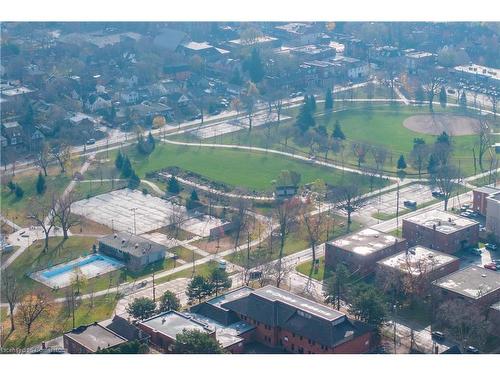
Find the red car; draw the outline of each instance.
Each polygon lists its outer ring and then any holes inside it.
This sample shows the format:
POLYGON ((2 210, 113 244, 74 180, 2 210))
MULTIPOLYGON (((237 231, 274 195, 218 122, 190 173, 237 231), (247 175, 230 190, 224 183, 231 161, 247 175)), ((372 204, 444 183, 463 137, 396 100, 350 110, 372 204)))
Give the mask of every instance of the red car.
POLYGON ((483 266, 485 269, 489 269, 495 271, 497 270, 497 265, 494 263, 486 263, 488 264, 484 264, 483 266))

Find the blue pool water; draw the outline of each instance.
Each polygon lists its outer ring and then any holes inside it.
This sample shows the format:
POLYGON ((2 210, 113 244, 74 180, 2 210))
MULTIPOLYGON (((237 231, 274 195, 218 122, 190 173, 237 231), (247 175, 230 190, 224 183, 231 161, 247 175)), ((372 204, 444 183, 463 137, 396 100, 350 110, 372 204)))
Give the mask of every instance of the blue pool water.
POLYGON ((119 268, 123 264, 107 256, 100 254, 93 254, 75 263, 71 262, 60 266, 56 266, 41 273, 41 277, 42 276, 48 279, 58 276, 65 273, 72 272, 76 268, 80 268, 84 266, 98 261, 107 263, 110 265, 119 268))

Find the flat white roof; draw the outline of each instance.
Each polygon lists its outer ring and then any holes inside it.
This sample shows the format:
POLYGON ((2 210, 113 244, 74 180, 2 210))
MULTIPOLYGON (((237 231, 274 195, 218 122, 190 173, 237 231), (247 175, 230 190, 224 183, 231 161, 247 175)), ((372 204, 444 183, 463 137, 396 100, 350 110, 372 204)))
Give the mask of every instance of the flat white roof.
POLYGON ((493 68, 475 64, 471 64, 469 65, 455 66, 454 70, 465 73, 481 75, 492 79, 500 80, 500 69, 493 68))
POLYGON ((432 210, 423 212, 402 220, 405 221, 414 223, 418 225, 433 229, 444 234, 449 234, 470 226, 477 225, 476 221, 466 218, 447 212, 439 210, 432 210))
POLYGON ((348 235, 333 241, 330 243, 333 245, 344 250, 350 251, 359 255, 368 255, 391 246, 404 240, 371 228, 367 228, 353 234, 348 235))
POLYGON ((392 268, 398 269, 403 272, 416 275, 423 274, 433 271, 433 270, 458 259, 459 258, 434 250, 421 246, 416 246, 384 259, 378 262, 380 264, 392 268))

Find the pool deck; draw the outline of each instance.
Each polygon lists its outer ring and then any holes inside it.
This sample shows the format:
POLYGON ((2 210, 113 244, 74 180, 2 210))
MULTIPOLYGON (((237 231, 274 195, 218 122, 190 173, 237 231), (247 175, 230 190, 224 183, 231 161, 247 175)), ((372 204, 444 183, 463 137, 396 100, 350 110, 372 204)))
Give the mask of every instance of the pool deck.
POLYGON ((78 258, 68 262, 60 264, 35 272, 30 275, 31 278, 53 289, 68 287, 72 282, 76 275, 75 270, 78 269, 80 274, 86 279, 90 279, 116 270, 122 268, 124 264, 114 259, 98 253, 78 258))

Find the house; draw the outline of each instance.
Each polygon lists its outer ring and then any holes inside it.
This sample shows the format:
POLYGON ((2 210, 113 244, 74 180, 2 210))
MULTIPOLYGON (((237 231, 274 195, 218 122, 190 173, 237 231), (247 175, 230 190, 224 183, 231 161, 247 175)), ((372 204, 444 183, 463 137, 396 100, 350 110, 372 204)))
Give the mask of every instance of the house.
POLYGON ((1 146, 2 148, 7 146, 8 144, 8 139, 2 135, 1 137, 0 135, 1 146))
POLYGON ((412 50, 405 53, 405 65, 408 73, 413 74, 418 74, 422 70, 427 69, 435 63, 436 59, 436 55, 432 53, 423 51, 414 51, 412 50))
POLYGON ((374 271, 378 261, 407 249, 407 243, 406 239, 393 236, 371 228, 367 228, 326 243, 325 250, 325 266, 334 270, 338 264, 344 264, 350 271, 359 275, 366 275, 374 271))
POLYGON ((138 102, 140 97, 139 98, 139 93, 136 91, 131 91, 129 92, 124 92, 120 93, 120 99, 124 101, 125 103, 130 104, 134 104, 138 102))
POLYGON ((403 237, 407 239, 409 246, 420 245, 447 253, 452 254, 462 249, 476 245, 479 238, 479 223, 473 220, 440 210, 435 209, 429 211, 423 212, 407 218, 403 219, 402 233, 403 237))
POLYGON ((472 206, 473 210, 480 213, 481 215, 486 216, 487 212, 487 200, 488 196, 495 194, 500 192, 500 188, 498 188, 493 185, 489 185, 483 187, 475 188, 473 191, 473 201, 472 206))
POLYGON ((99 110, 104 109, 111 108, 112 104, 110 99, 106 96, 103 95, 91 94, 87 100, 85 104, 85 107, 92 112, 95 112, 99 110))
POLYGON ((455 299, 463 300, 482 309, 486 309, 493 304, 500 300, 500 273, 478 266, 473 265, 455 272, 436 280, 432 283, 434 291, 440 301, 455 299))
POLYGON ((99 350, 113 348, 126 343, 128 340, 96 322, 89 325, 84 325, 74 329, 71 331, 64 333, 63 338, 64 347, 69 354, 93 354, 99 351, 99 350))
POLYGON ((432 281, 456 271, 459 269, 460 261, 457 257, 421 246, 415 246, 395 254, 377 262, 377 267, 376 271, 378 284, 382 284, 389 281, 399 280, 404 283, 406 282, 419 284, 421 285, 414 285, 414 290, 426 291, 432 281))
POLYGON ((4 137, 8 140, 8 144, 14 146, 18 145, 23 143, 23 130, 21 125, 16 121, 12 121, 10 122, 4 122, 2 125, 2 132, 4 137))
POLYGON ((227 42, 228 48, 233 51, 237 51, 244 47, 252 47, 256 46, 264 48, 269 47, 274 47, 278 46, 280 42, 277 38, 266 35, 255 37, 256 38, 246 40, 238 39, 231 40, 227 42))
POLYGON ((150 264, 163 260, 167 256, 171 257, 172 255, 166 251, 166 247, 142 237, 125 232, 119 232, 103 237, 99 239, 99 252, 124 262, 128 269, 134 272, 140 271, 150 264))
POLYGON ((44 134, 39 130, 38 129, 34 131, 30 138, 30 149, 33 150, 39 150, 42 145, 45 138, 44 134))
POLYGON ((372 335, 374 330, 365 324, 349 318, 345 314, 324 305, 272 286, 266 286, 256 290, 246 287, 241 288, 211 300, 193 309, 199 314, 208 316, 215 320, 227 323, 240 320, 256 328, 245 332, 246 342, 257 342, 269 347, 293 353, 320 354, 334 354, 366 353, 372 350, 374 343, 372 335))
POLYGON ((487 232, 492 233, 495 237, 496 241, 500 243, 500 192, 489 195, 486 199, 487 203, 486 224, 486 228, 487 232))
POLYGON ((182 94, 177 101, 177 103, 179 107, 185 107, 191 103, 191 99, 186 96, 187 95, 182 94))
POLYGON ((274 35, 284 41, 290 45, 297 45, 313 44, 319 41, 322 35, 322 33, 315 29, 312 24, 297 22, 293 22, 282 25, 274 26, 274 35))

